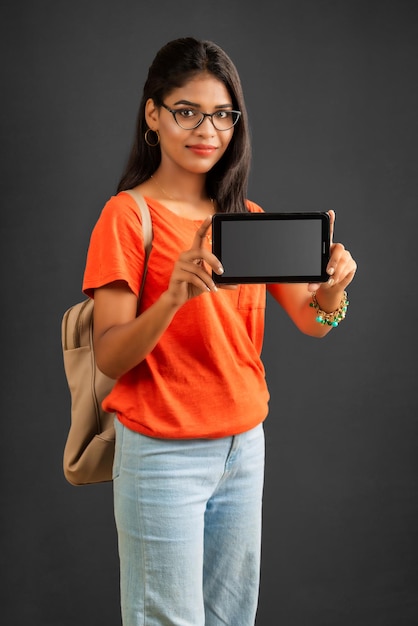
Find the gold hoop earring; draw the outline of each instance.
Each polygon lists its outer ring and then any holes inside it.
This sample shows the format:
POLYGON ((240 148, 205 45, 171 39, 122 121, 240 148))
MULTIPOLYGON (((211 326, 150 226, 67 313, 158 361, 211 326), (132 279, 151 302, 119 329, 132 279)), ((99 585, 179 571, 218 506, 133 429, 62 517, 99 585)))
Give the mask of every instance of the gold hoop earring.
POLYGON ((159 144, 160 140, 160 138, 158 130, 157 131, 151 130, 153 129, 149 129, 145 132, 144 139, 147 145, 151 147, 155 147, 159 144), (156 141, 154 142, 150 142, 149 139, 149 133, 152 132, 156 135, 156 141))

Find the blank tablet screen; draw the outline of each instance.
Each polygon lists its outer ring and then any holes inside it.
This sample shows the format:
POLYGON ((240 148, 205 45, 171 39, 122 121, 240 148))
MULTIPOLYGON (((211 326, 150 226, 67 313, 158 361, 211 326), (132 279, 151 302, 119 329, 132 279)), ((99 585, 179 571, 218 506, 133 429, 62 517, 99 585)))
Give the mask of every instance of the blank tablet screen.
POLYGON ((324 282, 328 277, 325 271, 329 258, 329 219, 326 213, 319 212, 305 213, 216 214, 213 219, 213 251, 223 265, 225 272, 221 277, 214 275, 215 282, 324 282))

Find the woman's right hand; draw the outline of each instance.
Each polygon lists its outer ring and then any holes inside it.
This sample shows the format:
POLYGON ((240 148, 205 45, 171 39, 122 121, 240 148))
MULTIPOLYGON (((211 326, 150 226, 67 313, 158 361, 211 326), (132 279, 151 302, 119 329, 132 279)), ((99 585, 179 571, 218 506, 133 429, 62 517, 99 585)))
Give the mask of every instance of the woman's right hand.
POLYGON ((204 221, 197 231, 190 249, 180 254, 179 258, 176 262, 170 279, 168 288, 166 293, 171 297, 174 306, 180 307, 189 300, 204 293, 213 292, 217 292, 217 287, 212 278, 211 270, 220 275, 224 271, 219 261, 215 255, 204 247, 207 234, 213 218, 209 215, 204 221), (209 271, 205 268, 209 267, 209 271))

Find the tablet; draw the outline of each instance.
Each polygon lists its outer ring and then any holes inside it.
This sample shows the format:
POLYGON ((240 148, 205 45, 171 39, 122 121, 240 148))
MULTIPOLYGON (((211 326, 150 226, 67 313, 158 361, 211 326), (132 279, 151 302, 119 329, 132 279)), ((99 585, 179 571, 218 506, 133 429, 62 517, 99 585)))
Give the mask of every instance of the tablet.
POLYGON ((326 282, 329 277, 325 271, 329 260, 330 230, 329 215, 325 212, 314 211, 312 212, 265 213, 240 213, 214 214, 212 225, 212 250, 224 268, 224 274, 220 276, 213 272, 213 279, 217 284, 239 283, 326 282))

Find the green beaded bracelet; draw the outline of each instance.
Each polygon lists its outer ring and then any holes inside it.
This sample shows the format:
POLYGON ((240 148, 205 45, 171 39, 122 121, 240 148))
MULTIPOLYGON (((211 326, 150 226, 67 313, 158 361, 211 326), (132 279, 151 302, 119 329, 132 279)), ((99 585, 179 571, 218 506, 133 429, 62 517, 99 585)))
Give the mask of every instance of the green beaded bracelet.
POLYGON ((312 301, 309 306, 315 308, 317 313, 316 322, 317 322, 323 325, 328 325, 333 327, 337 327, 341 321, 345 318, 347 310, 349 303, 346 291, 344 291, 343 297, 339 306, 334 312, 328 313, 320 309, 319 305, 316 298, 316 293, 312 293, 312 301))

